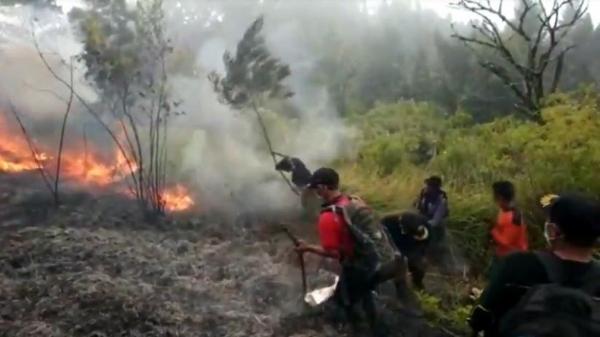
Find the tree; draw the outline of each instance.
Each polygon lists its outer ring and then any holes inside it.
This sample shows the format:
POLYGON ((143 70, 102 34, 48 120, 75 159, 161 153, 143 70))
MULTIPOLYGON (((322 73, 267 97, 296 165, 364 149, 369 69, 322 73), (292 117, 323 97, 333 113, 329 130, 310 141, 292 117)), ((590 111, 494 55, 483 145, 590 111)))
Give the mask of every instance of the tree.
MULTIPOLYGON (((278 59, 271 55, 261 34, 264 21, 263 17, 259 17, 251 24, 238 44, 235 56, 232 56, 230 52, 225 52, 223 58, 226 70, 225 77, 213 71, 208 76, 221 101, 239 110, 251 110, 255 113, 269 152, 276 166, 277 162, 278 153, 274 149, 259 108, 269 99, 285 99, 290 97, 294 94, 282 82, 291 74, 289 66, 283 63, 278 59)), ((294 192, 298 193, 284 174, 280 171, 282 177, 294 192)))
POLYGON ((540 110, 543 98, 557 90, 564 68, 565 56, 575 46, 568 43, 566 37, 587 11, 586 1, 582 0, 553 0, 551 6, 544 0, 520 0, 516 18, 512 19, 506 15, 502 0, 495 6, 488 0, 459 0, 454 5, 477 16, 480 20, 470 23, 474 33, 470 35, 456 31, 452 36, 463 42, 478 56, 480 65, 500 79, 513 93, 519 100, 518 108, 529 118, 540 121, 540 110), (513 37, 518 37, 523 43, 510 44, 513 37), (524 51, 520 51, 519 45, 524 46, 524 51), (483 50, 492 54, 483 55, 483 50), (570 15, 566 16, 568 10, 570 15))
POLYGON ((168 79, 166 68, 166 59, 173 49, 165 35, 162 0, 139 1, 134 9, 128 9, 125 0, 106 1, 90 1, 90 8, 85 10, 74 10, 71 14, 71 18, 78 26, 84 41, 84 50, 80 57, 87 67, 86 77, 92 81, 100 92, 104 105, 109 108, 122 136, 113 138, 129 167, 132 184, 131 189, 144 211, 155 213, 164 213, 165 203, 162 196, 167 178, 167 153, 166 148, 169 118, 184 113, 176 110, 180 103, 171 99, 167 89, 168 79))

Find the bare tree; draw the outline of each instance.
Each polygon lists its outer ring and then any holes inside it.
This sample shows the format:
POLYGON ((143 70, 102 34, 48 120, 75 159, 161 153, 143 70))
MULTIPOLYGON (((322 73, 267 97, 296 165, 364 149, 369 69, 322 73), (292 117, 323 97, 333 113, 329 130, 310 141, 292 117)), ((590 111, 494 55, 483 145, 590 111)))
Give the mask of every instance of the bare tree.
MULTIPOLYGON (((74 97, 73 80, 73 64, 71 59, 70 68, 70 80, 69 84, 70 92, 69 98, 66 102, 66 109, 62 121, 59 139, 59 144, 57 152, 57 161, 55 175, 53 178, 48 171, 43 159, 44 159, 42 154, 35 146, 32 138, 26 128, 17 110, 12 103, 10 105, 11 111, 16 120, 27 143, 33 158, 36 164, 37 169, 45 185, 53 197, 54 204, 57 208, 60 204, 60 190, 59 186, 64 140, 68 118, 71 111, 74 97), (51 182, 53 179, 53 185, 51 182)), ((54 93, 60 100, 62 98, 54 93)))
POLYGON ((456 7, 465 10, 479 19, 471 22, 472 34, 460 33, 455 28, 453 36, 461 41, 477 55, 481 66, 496 76, 512 91, 519 101, 518 108, 529 118, 539 121, 543 97, 556 91, 562 75, 565 55, 576 46, 567 43, 567 36, 571 30, 587 12, 587 4, 585 0, 554 0, 550 1, 540 0, 518 0, 518 10, 515 18, 507 15, 504 6, 504 1, 478 0, 461 0, 454 3, 456 7))

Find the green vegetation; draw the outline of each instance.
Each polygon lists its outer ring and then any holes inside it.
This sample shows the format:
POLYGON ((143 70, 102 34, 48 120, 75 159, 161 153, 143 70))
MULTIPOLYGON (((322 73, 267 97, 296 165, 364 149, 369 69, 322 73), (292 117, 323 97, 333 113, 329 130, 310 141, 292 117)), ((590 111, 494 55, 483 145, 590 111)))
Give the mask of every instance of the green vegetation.
POLYGON ((433 295, 422 292, 418 292, 418 297, 424 312, 425 316, 429 321, 437 326, 446 326, 450 330, 463 333, 467 333, 467 327, 465 323, 470 316, 473 308, 472 304, 455 304, 451 307, 443 303, 442 299, 433 295))
POLYGON ((444 178, 451 205, 449 225, 454 240, 475 271, 481 271, 487 260, 487 229, 495 213, 489 189, 492 182, 499 179, 509 179, 517 185, 519 203, 524 213, 534 240, 538 240, 543 219, 538 204, 539 197, 547 193, 574 190, 596 194, 600 192, 600 182, 595 174, 600 162, 600 119, 600 95, 591 87, 569 94, 558 94, 550 97, 542 111, 543 123, 537 123, 506 117, 484 124, 474 124, 468 114, 460 112, 447 117, 432 104, 408 101, 378 106, 362 116, 353 119, 353 123, 364 131, 356 159, 346 160, 339 164, 347 188, 358 192, 376 208, 383 212, 409 208, 421 187, 424 177, 438 173, 444 178))

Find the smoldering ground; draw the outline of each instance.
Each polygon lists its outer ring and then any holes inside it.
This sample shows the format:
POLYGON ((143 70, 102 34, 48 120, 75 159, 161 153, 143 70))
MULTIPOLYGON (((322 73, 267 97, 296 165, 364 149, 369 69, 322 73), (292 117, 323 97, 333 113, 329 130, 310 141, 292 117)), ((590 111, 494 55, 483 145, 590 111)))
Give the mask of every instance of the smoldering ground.
MULTIPOLYGON (((0 216, 2 249, 0 257, 0 335, 13 336, 322 336, 346 336, 347 330, 325 321, 321 315, 305 311, 300 296, 301 283, 290 243, 266 225, 241 228, 224 226, 222 221, 196 216, 175 221, 164 219, 150 226, 135 211, 132 200, 118 196, 100 197, 84 194, 71 195, 60 209, 39 214, 34 196, 41 194, 39 186, 31 186, 35 173, 25 176, 25 188, 11 180, 4 181, 0 216)), ((226 50, 233 50, 247 27, 259 15, 265 15, 264 35, 271 52, 292 68, 287 84, 295 94, 290 100, 267 105, 264 114, 277 151, 303 158, 311 169, 345 154, 353 154, 347 138, 354 135, 340 119, 327 90, 312 73, 319 60, 310 36, 330 30, 328 14, 338 11, 335 20, 343 20, 346 8, 341 2, 335 5, 324 4, 307 9, 300 0, 285 7, 282 2, 194 1, 166 1, 167 27, 176 51, 185 50, 193 64, 183 72, 174 67, 169 77, 170 91, 187 114, 174 118, 169 138, 170 179, 184 183, 197 193, 196 201, 203 208, 236 215, 254 211, 298 209, 298 201, 276 173, 253 115, 221 105, 205 77, 212 70, 223 72, 222 54, 226 50)), ((45 70, 32 43, 32 28, 42 50, 60 77, 68 78, 71 57, 81 52, 79 37, 66 17, 52 10, 24 6, 5 10, 2 15, 14 18, 4 25, 0 56, 3 109, 10 100, 22 115, 33 136, 41 144, 55 149, 57 132, 69 92, 45 70)), ((80 145, 84 129, 90 141, 110 154, 114 144, 77 101, 66 131, 68 147, 80 145)), ((413 335, 436 336, 421 319, 407 318, 389 309, 390 321, 398 336, 411 329, 413 335)), ((95 108, 102 108, 95 87, 84 77, 85 66, 75 61, 76 90, 95 108)), ((100 110, 103 117, 110 121, 110 111, 100 110)), ((308 261, 312 275, 318 263, 308 261)), ((308 232, 311 228, 299 225, 295 228, 308 232)))

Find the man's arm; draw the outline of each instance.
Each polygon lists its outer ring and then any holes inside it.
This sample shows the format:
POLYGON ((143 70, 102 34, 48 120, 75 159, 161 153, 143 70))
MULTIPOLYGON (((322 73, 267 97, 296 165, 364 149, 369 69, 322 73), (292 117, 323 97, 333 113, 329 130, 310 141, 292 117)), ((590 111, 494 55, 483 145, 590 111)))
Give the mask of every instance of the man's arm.
POLYGON ((332 212, 321 213, 319 217, 318 229, 320 241, 320 245, 309 244, 300 240, 297 251, 304 253, 307 252, 319 255, 325 257, 335 258, 340 259, 340 252, 342 245, 342 225, 336 214, 332 212))
POLYGON ((334 250, 329 250, 324 248, 319 245, 317 245, 309 244, 303 241, 300 241, 298 246, 296 248, 297 251, 303 253, 311 253, 324 257, 339 259, 339 252, 334 250))

